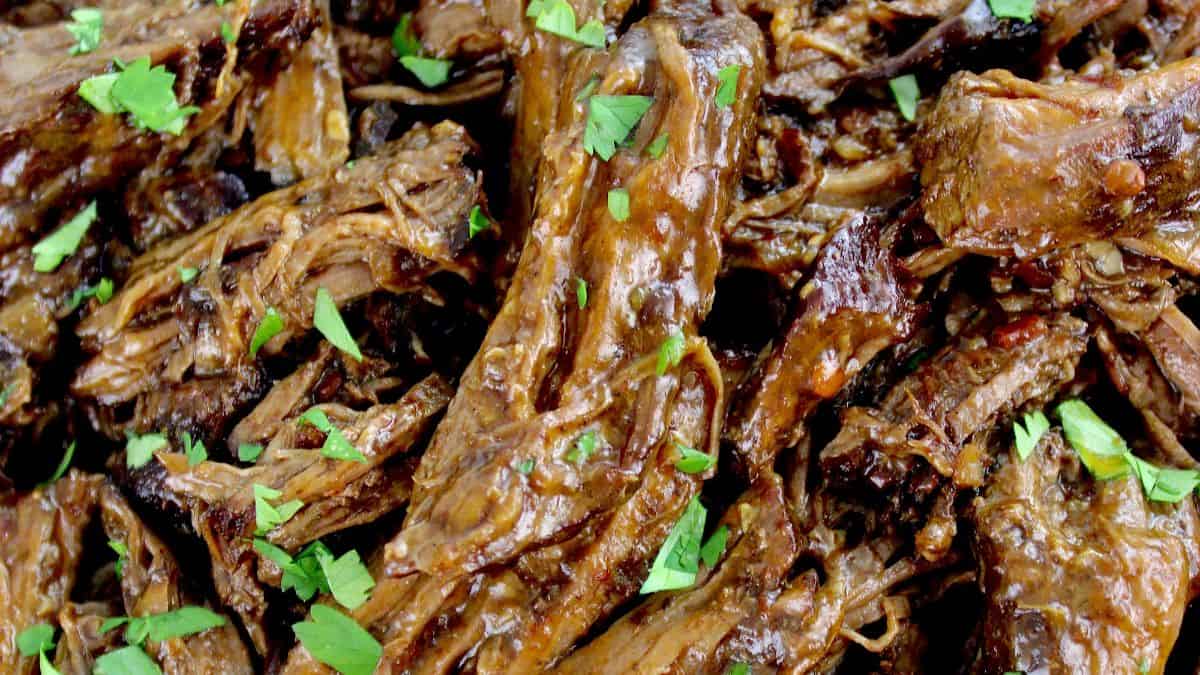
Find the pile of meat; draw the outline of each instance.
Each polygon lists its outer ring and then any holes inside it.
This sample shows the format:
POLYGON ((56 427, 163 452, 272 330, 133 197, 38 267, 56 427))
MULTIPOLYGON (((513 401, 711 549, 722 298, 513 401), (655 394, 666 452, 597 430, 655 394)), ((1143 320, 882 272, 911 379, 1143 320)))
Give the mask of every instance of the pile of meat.
POLYGON ((345 673, 1196 673, 1200 663, 1200 526, 1200 26, 1200 2, 1178 0, 425 0, 0 0, 0 671, 7 673, 345 673), (172 74, 185 125, 159 132, 86 101, 81 88, 146 56, 172 74), (44 265, 45 242, 90 208, 96 218, 57 265, 44 265), (102 38, 82 49, 80 17, 103 15, 102 38), (447 65, 437 82, 420 68, 447 65))

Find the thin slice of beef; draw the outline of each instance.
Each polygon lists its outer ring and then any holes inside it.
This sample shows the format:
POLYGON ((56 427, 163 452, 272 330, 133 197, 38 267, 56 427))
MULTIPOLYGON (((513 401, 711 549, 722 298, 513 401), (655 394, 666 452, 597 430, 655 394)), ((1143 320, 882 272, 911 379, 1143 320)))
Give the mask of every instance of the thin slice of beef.
POLYGON ((993 476, 975 506, 975 545, 982 568, 980 582, 988 599, 977 666, 983 672, 1013 670, 1032 672, 1048 669, 1069 672, 1161 672, 1177 638, 1186 605, 1193 596, 1199 550, 1197 509, 1189 498, 1175 505, 1148 504, 1136 476, 1097 482, 1086 476, 1074 452, 1068 449, 1056 430, 1047 434, 1025 462, 1010 458, 993 476))
POLYGON ((72 386, 73 394, 92 403, 102 430, 115 437, 124 429, 189 431, 214 443, 222 439, 233 414, 263 394, 268 384, 262 366, 263 355, 275 355, 312 327, 315 291, 324 286, 339 306, 376 292, 437 294, 423 282, 432 274, 445 270, 470 278, 477 263, 466 247, 468 212, 483 200, 479 173, 463 164, 475 149, 463 128, 446 121, 434 127, 417 126, 375 156, 264 196, 190 234, 159 244, 133 262, 127 282, 112 299, 81 322, 77 330, 91 358, 79 371, 72 386), (252 359, 249 353, 252 336, 271 307, 279 314, 283 329, 252 359), (185 284, 178 271, 182 266, 199 270, 197 278, 185 284))
MULTIPOLYGON (((948 245, 986 255, 1034 257, 1052 248, 1117 236, 1137 240, 1156 231, 1177 229, 1195 208, 1196 180, 1189 168, 1200 155, 1200 143, 1192 120, 1200 108, 1200 59, 1191 59, 1142 74, 1097 82, 1076 78, 1057 84, 1040 84, 1020 79, 1002 70, 979 75, 958 74, 943 88, 917 145, 926 220, 948 245)), ((1175 250, 1167 259, 1193 270, 1187 250, 1175 250)))
POLYGON ((465 574, 561 537, 564 532, 613 509, 646 479, 654 457, 673 450, 675 442, 713 451, 721 382, 710 353, 695 332, 711 305, 719 259, 720 228, 752 126, 753 106, 762 71, 762 38, 752 23, 740 15, 694 18, 682 11, 657 13, 630 28, 609 52, 585 49, 572 63, 569 91, 581 87, 598 71, 597 95, 649 95, 655 99, 632 139, 632 146, 604 162, 583 150, 587 103, 563 98, 555 133, 545 139, 536 218, 510 290, 415 476, 414 498, 403 530, 388 547, 389 573, 465 574), (717 71, 727 65, 740 65, 738 94, 731 107, 716 106, 717 71), (626 188, 632 207, 627 222, 616 221, 607 208, 609 189, 626 188), (568 452, 584 433, 596 433, 594 453, 585 461, 569 461, 568 452), (655 372, 660 349, 670 338, 682 364, 655 372), (668 129, 672 140, 660 159, 651 159, 642 149, 668 129), (577 305, 575 290, 580 281, 589 288, 586 309, 577 305), (517 469, 524 462, 533 462, 528 474, 517 469))
POLYGON ((862 217, 841 228, 822 249, 811 278, 799 289, 798 310, 786 334, 740 388, 724 432, 725 440, 732 445, 734 456, 746 476, 751 480, 770 470, 779 451, 794 446, 807 431, 806 419, 822 401, 834 397, 880 351, 905 339, 913 330, 917 310, 900 278, 897 261, 891 251, 881 245, 878 222, 862 217))

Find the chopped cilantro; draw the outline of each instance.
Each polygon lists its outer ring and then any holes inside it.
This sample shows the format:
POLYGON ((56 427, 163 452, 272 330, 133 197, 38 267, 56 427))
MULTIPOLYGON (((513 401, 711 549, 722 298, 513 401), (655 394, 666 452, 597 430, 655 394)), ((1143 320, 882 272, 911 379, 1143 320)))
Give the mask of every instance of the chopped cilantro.
POLYGON ((597 444, 597 433, 594 431, 587 431, 578 437, 570 450, 566 453, 565 458, 569 462, 577 464, 581 464, 586 461, 595 451, 597 444))
POLYGON ((654 139, 646 148, 647 155, 654 159, 659 159, 665 151, 669 140, 669 136, 668 132, 664 132, 654 139))
POLYGON ((530 0, 525 13, 525 16, 529 18, 537 18, 545 8, 548 0, 530 0))
POLYGON ((915 75, 908 74, 889 80, 889 88, 895 99, 901 114, 904 119, 911 122, 915 119, 916 110, 920 95, 919 86, 915 75))
POLYGON ((475 236, 491 227, 491 222, 483 212, 479 205, 475 205, 470 211, 468 221, 468 234, 469 238, 474 238, 475 236))
POLYGON ((328 553, 328 549, 319 541, 312 543, 294 558, 284 550, 261 538, 255 538, 252 544, 259 554, 275 563, 282 571, 281 587, 284 591, 295 590, 297 596, 303 601, 309 601, 318 591, 327 592, 329 588, 320 567, 317 556, 318 552, 328 553))
POLYGON ((198 269, 194 267, 177 266, 177 271, 182 283, 186 284, 189 283, 197 277, 199 273, 198 269))
POLYGON ((586 22, 579 28, 574 37, 575 41, 587 46, 598 49, 604 49, 606 45, 607 37, 604 26, 597 18, 586 22))
POLYGON ((96 659, 95 665, 93 675, 161 675, 161 671, 155 663, 140 646, 135 645, 124 647, 104 654, 96 659))
POLYGON ((156 451, 166 448, 169 442, 163 433, 151 433, 140 435, 130 432, 126 432, 127 437, 126 452, 126 464, 128 468, 140 468, 150 461, 156 451))
POLYGON ((577 29, 576 24, 577 20, 573 7, 565 0, 543 0, 539 2, 531 3, 526 12, 527 16, 535 18, 535 28, 595 48, 605 48, 606 36, 603 24, 598 20, 590 20, 577 29))
POLYGON ((60 671, 57 670, 50 661, 47 656, 47 652, 43 651, 38 654, 40 675, 61 675, 60 671))
POLYGON ((208 459, 206 448, 204 444, 200 439, 193 440, 190 432, 185 431, 182 435, 182 440, 189 467, 194 466, 208 459))
POLYGON ((100 112, 106 114, 116 114, 122 111, 112 99, 111 91, 114 84, 119 77, 119 73, 106 73, 88 78, 81 83, 78 90, 78 95, 100 112))
POLYGON ((742 662, 738 662, 733 664, 728 672, 728 675, 750 675, 750 668, 748 664, 742 662))
POLYGON ((600 76, 597 74, 593 74, 575 96, 574 101, 578 103, 582 102, 592 95, 600 82, 600 76))
POLYGON ((91 224, 95 221, 97 214, 97 202, 93 201, 59 228, 31 248, 34 258, 34 269, 38 272, 50 272, 56 269, 66 257, 73 256, 91 224))
POLYGON ((109 539, 106 545, 117 555, 117 559, 114 565, 115 572, 118 578, 122 577, 125 560, 128 558, 128 550, 126 545, 120 541, 109 539))
POLYGON ((246 443, 239 444, 237 452, 239 460, 245 462, 256 462, 264 450, 264 446, 260 444, 246 443))
POLYGON ((706 471, 716 463, 716 458, 707 453, 696 450, 677 442, 675 444, 682 457, 674 463, 678 471, 689 474, 697 474, 706 471))
POLYGON ((192 106, 180 107, 174 93, 175 76, 162 65, 151 67, 148 55, 125 65, 118 73, 107 73, 89 78, 80 85, 79 94, 102 113, 110 114, 129 112, 136 127, 179 135, 183 131, 188 116, 199 112, 199 108, 192 106))
POLYGON ((53 483, 63 476, 69 467, 73 457, 76 447, 76 442, 71 440, 58 465, 45 484, 53 483))
POLYGON ((311 620, 293 624, 293 630, 301 644, 316 660, 337 670, 343 675, 372 675, 382 655, 382 648, 379 642, 351 618, 332 608, 317 604, 310 609, 311 620))
POLYGON ((67 31, 76 38, 77 42, 68 52, 72 55, 84 54, 95 50, 99 45, 102 37, 103 25, 103 12, 99 9, 88 7, 82 7, 71 11, 72 22, 65 25, 67 31))
POLYGON ((585 151, 607 161, 615 153, 617 144, 624 142, 654 102, 651 97, 636 95, 593 95, 588 100, 588 112, 583 141, 585 151))
POLYGON ((369 594, 375 583, 370 573, 362 562, 357 551, 352 550, 335 559, 333 555, 326 550, 316 552, 316 557, 331 593, 337 602, 348 609, 355 609, 368 599, 369 594))
POLYGON ((531 458, 527 458, 516 465, 515 469, 520 473, 524 475, 529 475, 533 470, 536 462, 531 458))
POLYGON ((28 657, 33 656, 43 651, 51 649, 55 646, 54 636, 55 630, 50 624, 36 624, 24 630, 17 635, 17 647, 22 655, 28 657))
POLYGON ((313 324, 330 343, 357 361, 362 361, 363 357, 360 350, 346 326, 329 291, 323 287, 319 287, 316 293, 314 305, 313 324))
POLYGON ((1040 411, 1024 414, 1024 427, 1019 423, 1014 423, 1013 429, 1017 454, 1021 461, 1025 461, 1034 450, 1042 436, 1049 430, 1050 424, 1045 415, 1040 411))
POLYGON ((114 285, 111 279, 103 276, 95 286, 85 286, 74 290, 67 303, 67 307, 69 311, 73 311, 87 298, 95 297, 100 304, 106 304, 112 297, 114 290, 114 285))
POLYGON ((418 56, 422 53, 422 44, 415 34, 412 27, 412 13, 405 13, 400 18, 392 34, 392 44, 394 53, 397 57, 418 56))
POLYGON ((299 417, 299 423, 308 423, 327 435, 321 449, 321 454, 329 458, 363 463, 367 462, 366 458, 345 436, 342 431, 332 424, 321 409, 314 407, 308 410, 299 417))
POLYGON ((628 191, 622 188, 617 188, 609 191, 607 197, 608 210, 613 219, 619 222, 623 222, 629 219, 630 213, 630 197, 628 191))
POLYGON ((695 582, 700 556, 701 543, 707 512, 696 495, 691 500, 663 543, 639 592, 643 594, 689 587, 695 582))
POLYGON ((237 36, 231 24, 227 21, 222 21, 220 28, 220 33, 223 39, 226 44, 233 44, 237 41, 237 36))
POLYGON ((448 79, 452 64, 449 60, 415 56, 401 56, 400 60, 402 65, 410 72, 427 88, 433 88, 444 84, 448 79))
POLYGON ((988 0, 988 4, 993 15, 997 18, 1014 18, 1027 23, 1033 21, 1036 4, 1036 0, 988 0))
POLYGON ((717 562, 724 553, 727 545, 727 541, 729 533, 729 528, 725 525, 721 525, 702 546, 700 552, 700 556, 708 568, 714 568, 717 562))
POLYGON ((293 500, 277 505, 273 505, 267 500, 274 500, 282 497, 282 492, 254 482, 252 487, 255 506, 255 519, 256 525, 255 534, 260 536, 284 523, 297 513, 305 505, 299 500, 293 500))
POLYGON ((718 88, 715 97, 715 102, 718 108, 725 108, 731 106, 736 97, 738 82, 741 66, 735 64, 721 68, 718 72, 718 88))
POLYGON ((251 358, 255 358, 259 350, 272 338, 283 330, 284 326, 282 318, 274 307, 268 307, 255 330, 251 340, 249 352, 251 358))
POLYGON ((1077 399, 1067 401, 1059 405, 1056 411, 1061 420, 1065 436, 1070 444, 1078 453, 1083 463, 1096 478, 1103 480, 1121 477, 1129 474, 1130 468, 1126 460, 1128 449, 1120 435, 1096 416, 1094 412, 1083 402, 1077 399))
POLYGON ((685 339, 682 333, 678 331, 666 339, 659 348, 655 371, 658 376, 664 375, 668 369, 677 366, 680 362, 683 356, 686 344, 685 339))
POLYGON ((576 278, 576 297, 578 306, 581 310, 586 308, 588 301, 588 286, 586 281, 582 278, 576 278))

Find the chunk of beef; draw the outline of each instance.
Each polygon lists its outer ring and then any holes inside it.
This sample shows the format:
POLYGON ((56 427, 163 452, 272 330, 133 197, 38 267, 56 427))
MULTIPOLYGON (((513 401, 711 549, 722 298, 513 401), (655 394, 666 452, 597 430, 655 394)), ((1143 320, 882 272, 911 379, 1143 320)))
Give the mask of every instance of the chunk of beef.
POLYGON ((715 444, 715 410, 720 398, 720 376, 696 330, 710 306, 719 262, 719 231, 747 141, 762 64, 762 39, 751 22, 738 16, 695 18, 664 11, 634 25, 608 53, 590 49, 572 62, 570 92, 599 72, 598 94, 645 94, 656 99, 633 138, 633 148, 604 163, 584 152, 585 104, 564 99, 556 132, 546 139, 544 164, 539 177, 538 214, 509 292, 418 469, 412 504, 404 528, 388 547, 389 573, 464 574, 560 537, 565 530, 607 513, 647 478, 648 460, 678 442, 709 449, 715 444), (740 64, 739 94, 731 107, 719 108, 714 103, 719 68, 740 64), (608 190, 621 186, 631 194, 631 215, 626 223, 616 222, 606 209, 608 190), (655 375, 657 353, 668 337, 677 344, 683 365, 655 375), (596 452, 584 463, 565 459, 579 435, 595 432, 596 452), (661 159, 649 159, 641 149, 666 129, 672 140, 661 159), (573 292, 579 279, 588 285, 587 309, 578 307, 573 292), (534 462, 529 475, 516 470, 526 460, 534 462))
POLYGON ((796 444, 807 429, 806 419, 822 401, 833 397, 881 350, 906 338, 914 327, 916 310, 898 276, 897 262, 891 251, 880 244, 878 223, 862 217, 839 230, 823 248, 810 280, 800 289, 797 314, 784 336, 740 389, 724 433, 742 469, 751 480, 772 468, 777 453, 796 444))
POLYGON ((975 506, 975 544, 982 569, 981 584, 988 598, 978 668, 984 672, 1004 670, 1082 672, 1163 672, 1167 656, 1179 633, 1185 607, 1193 595, 1198 553, 1196 508, 1189 498, 1176 505, 1149 505, 1136 477, 1092 482, 1057 432, 1050 432, 1027 461, 1008 460, 993 476, 975 506))
POLYGON ((760 599, 782 585, 798 551, 780 480, 768 473, 730 508, 717 527, 729 528, 726 548, 715 567, 704 566, 694 588, 677 594, 659 593, 625 615, 607 630, 557 665, 556 672, 568 673, 699 672, 709 665, 720 644, 741 622, 760 611, 760 599))
POLYGON ((864 489, 895 501, 901 507, 920 505, 932 497, 945 480, 957 487, 978 486, 982 480, 983 447, 971 439, 1028 402, 1044 401, 1074 377, 1075 368, 1086 347, 1085 323, 1068 316, 1051 317, 1026 316, 988 331, 966 331, 891 389, 878 408, 854 407, 844 411, 840 433, 820 452, 821 465, 831 486, 864 489))
POLYGON ((423 281, 442 269, 471 277, 474 258, 465 249, 468 211, 483 200, 479 174, 462 163, 475 149, 462 127, 448 122, 429 128, 419 125, 375 156, 265 196, 185 236, 158 245, 132 263, 129 280, 111 300, 80 323, 78 331, 92 357, 80 370, 72 386, 75 395, 92 401, 104 431, 116 437, 124 427, 144 431, 167 427, 211 439, 222 437, 232 414, 263 394, 267 384, 260 361, 249 356, 250 339, 270 307, 277 311, 284 325, 281 333, 263 346, 260 354, 277 355, 289 341, 311 329, 315 292, 324 286, 338 305, 344 305, 382 289, 393 293, 432 292, 423 281), (194 282, 183 283, 178 268, 193 267, 200 271, 194 282), (133 407, 132 419, 117 419, 120 406, 133 407))
POLYGON ((101 477, 71 470, 62 480, 19 497, 11 494, 6 497, 7 504, 0 505, 0 597, 5 598, 0 604, 0 670, 16 675, 33 675, 37 670, 37 658, 21 656, 15 639, 23 631, 37 624, 55 622, 55 615, 65 607, 74 586, 79 562, 83 551, 84 531, 95 511, 102 481, 101 477))
MULTIPOLYGON (((943 89, 917 146, 926 220, 949 246, 989 255, 1036 256, 1052 248, 1117 236, 1136 240, 1157 230, 1190 229, 1191 210, 1195 208, 1195 180, 1189 167, 1200 153, 1197 133, 1191 121, 1200 108, 1200 60, 1187 60, 1152 72, 1098 83, 1076 79, 1052 86, 1025 81, 999 70, 980 75, 959 74, 943 89)), ((1176 250, 1168 259, 1179 264, 1188 262, 1190 251, 1176 250)))
MULTIPOLYGON (((106 484, 100 491, 101 519, 108 538, 125 546, 120 581, 126 616, 143 616, 176 610, 186 606, 205 606, 202 598, 186 589, 187 581, 174 556, 162 541, 144 525, 114 486, 106 484)), ((227 620, 225 625, 187 636, 147 642, 145 648, 165 673, 205 675, 210 673, 249 674, 255 672, 245 645, 233 623, 227 620)))

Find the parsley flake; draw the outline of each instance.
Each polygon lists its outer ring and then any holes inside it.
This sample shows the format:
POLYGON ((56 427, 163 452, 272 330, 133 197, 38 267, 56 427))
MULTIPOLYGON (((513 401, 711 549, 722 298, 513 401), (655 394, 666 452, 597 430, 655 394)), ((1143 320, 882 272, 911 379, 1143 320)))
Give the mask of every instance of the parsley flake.
POLYGON ((639 592, 643 594, 689 587, 695 583, 700 556, 701 542, 707 511, 700 502, 698 496, 694 496, 691 500, 663 543, 639 592))
POLYGON ((748 664, 742 662, 738 662, 733 664, 728 672, 728 675, 750 675, 750 668, 748 664))
POLYGON ((337 670, 344 675, 372 675, 382 655, 382 646, 374 637, 351 618, 332 608, 317 604, 310 609, 310 620, 293 624, 293 630, 301 644, 316 660, 337 670))
POLYGON ((681 362, 685 349, 685 339, 682 332, 678 331, 666 339, 659 348, 655 371, 657 376, 661 376, 665 374, 669 368, 675 367, 681 362))
POLYGON ((252 485, 255 507, 255 519, 256 525, 255 534, 261 536, 290 519, 305 505, 299 500, 293 500, 277 505, 273 505, 267 500, 275 500, 283 496, 281 491, 256 483, 252 485))
POLYGON ((199 272, 197 268, 193 267, 177 266, 177 271, 183 284, 188 284, 198 276, 199 272))
POLYGON ((566 453, 565 458, 568 461, 575 464, 581 464, 586 461, 595 451, 597 444, 597 433, 593 430, 581 434, 576 440, 572 448, 566 453))
POLYGON ((668 144, 669 138, 668 132, 664 132, 654 139, 645 149, 647 155, 654 159, 658 159, 662 156, 666 149, 668 144))
POLYGON ((122 576, 125 562, 128 557, 128 548, 123 542, 115 540, 108 540, 107 545, 117 556, 114 566, 115 573, 119 579, 122 576))
POLYGON ((33 656, 41 652, 51 649, 55 646, 54 636, 55 630, 50 624, 36 624, 24 630, 17 635, 16 643, 21 655, 28 657, 33 656))
POLYGON ((68 311, 74 311, 86 299, 94 297, 101 304, 105 304, 111 299, 114 292, 114 285, 111 279, 103 276, 95 286, 90 286, 86 285, 80 288, 75 289, 67 302, 67 307, 68 311))
POLYGON ((725 525, 721 525, 710 537, 703 545, 700 550, 700 557, 708 568, 712 569, 725 551, 729 534, 729 528, 725 525))
POLYGON ((319 287, 316 293, 314 305, 313 324, 330 343, 360 363, 364 359, 358 346, 346 326, 329 291, 323 287, 319 287))
POLYGON ((422 53, 422 44, 415 34, 412 27, 412 13, 405 13, 400 18, 392 34, 392 44, 394 53, 397 57, 418 56, 422 53))
POLYGON ((478 234, 490 228, 492 223, 483 212, 479 205, 474 205, 470 212, 468 219, 468 236, 473 239, 478 234))
POLYGON ((84 54, 95 50, 101 42, 103 27, 103 14, 101 10, 89 7, 83 7, 71 11, 72 22, 65 25, 67 31, 76 38, 77 42, 68 52, 72 55, 84 54))
POLYGON ((1040 411, 1035 411, 1024 415, 1024 427, 1019 423, 1014 423, 1013 429, 1017 454, 1021 461, 1025 461, 1036 447, 1041 437, 1049 430, 1050 424, 1045 415, 1040 411))
POLYGON ((617 144, 624 142, 654 102, 651 97, 636 95, 593 95, 588 100, 588 112, 583 140, 584 151, 608 161, 615 153, 617 144))
POLYGON ((588 298, 588 286, 586 281, 582 278, 576 278, 576 297, 578 306, 581 310, 587 308, 588 298))
POLYGON ((189 432, 185 431, 182 435, 182 440, 189 467, 194 466, 202 462, 207 460, 208 456, 204 443, 198 439, 194 440, 189 432))
POLYGON ((448 80, 452 63, 448 60, 416 56, 401 56, 400 63, 421 82, 426 88, 433 88, 443 84, 448 80))
POLYGON ((59 228, 33 246, 34 268, 36 272, 50 272, 56 269, 64 259, 75 253, 90 226, 97 218, 97 203, 93 201, 59 228))
POLYGON ((197 113, 200 109, 194 106, 180 107, 174 93, 175 76, 162 65, 151 67, 148 55, 123 66, 119 73, 107 73, 89 78, 80 84, 79 95, 101 112, 106 114, 129 113, 135 127, 179 135, 184 129, 188 116, 197 113))
POLYGON ((680 471, 687 474, 695 474, 702 473, 716 464, 716 458, 709 454, 692 448, 677 442, 675 444, 681 455, 681 458, 675 462, 675 467, 680 471))
POLYGON ((237 454, 240 461, 253 463, 257 460, 264 450, 264 446, 260 444, 246 443, 241 443, 238 447, 237 454))
POLYGON ((71 441, 63 455, 58 465, 50 477, 43 485, 47 485, 56 481, 63 476, 69 467, 76 448, 76 441, 71 441))
POLYGON ((1104 480, 1125 476, 1131 471, 1126 459, 1128 448, 1119 434, 1105 423, 1082 401, 1076 399, 1064 402, 1057 407, 1056 411, 1061 420, 1065 436, 1072 447, 1076 450, 1085 466, 1097 479, 1104 480))
POLYGON ((915 75, 908 74, 889 80, 889 88, 895 99, 901 114, 904 119, 911 122, 915 119, 917 104, 920 98, 919 86, 915 75))
POLYGON ((276 335, 283 331, 284 324, 281 316, 274 307, 268 307, 255 330, 250 343, 249 354, 251 358, 255 358, 259 350, 276 335))
POLYGON ((107 619, 102 623, 99 632, 103 634, 121 625, 127 626, 123 637, 132 645, 139 645, 147 639, 156 642, 202 633, 208 630, 226 625, 227 621, 225 617, 205 607, 197 606, 186 606, 168 612, 137 617, 114 617, 107 619))
POLYGON ((298 422, 310 424, 327 435, 320 452, 324 456, 334 459, 366 463, 367 459, 345 436, 341 430, 331 423, 326 415, 321 409, 314 407, 308 410, 299 417, 298 422))
POLYGON ((741 66, 736 64, 722 67, 718 72, 718 88, 715 97, 715 102, 718 108, 726 108, 732 105, 736 97, 737 89, 741 66))
POLYGON ((145 652, 141 647, 135 645, 121 648, 104 654, 96 659, 93 675, 161 675, 161 671, 155 663, 145 652))
POLYGON ((577 29, 576 24, 577 19, 573 7, 565 0, 544 0, 540 2, 531 3, 527 10, 527 16, 535 17, 535 27, 539 30, 583 44, 587 46, 601 49, 605 47, 606 36, 603 24, 598 20, 590 20, 577 29))
POLYGON ((608 210, 613 219, 619 222, 625 222, 630 216, 630 197, 628 191, 622 188, 617 188, 609 191, 607 195, 607 202, 608 210))
POLYGON ((1036 0, 988 0, 989 7, 993 15, 997 18, 1013 18, 1027 23, 1033 21, 1036 4, 1036 0))
POLYGON ((515 469, 520 473, 524 475, 529 475, 533 470, 536 462, 531 458, 527 458, 516 465, 515 469))
POLYGON ((151 460, 155 452, 167 447, 168 441, 165 435, 161 433, 149 433, 141 435, 126 431, 127 438, 126 451, 126 467, 135 469, 143 466, 151 460))
POLYGON ((319 591, 328 593, 329 587, 318 561, 318 554, 324 553, 332 555, 324 544, 318 541, 310 544, 295 558, 282 549, 261 538, 255 538, 252 544, 259 554, 275 563, 282 570, 281 587, 284 591, 295 590, 297 596, 303 601, 308 601, 319 591))
POLYGON ((226 44, 233 44, 237 41, 237 36, 231 24, 227 21, 222 21, 220 28, 220 33, 223 39, 226 44))
POLYGON ((582 102, 592 95, 600 82, 600 76, 597 74, 593 74, 587 81, 574 98, 574 101, 578 103, 582 102))
POLYGON ((352 610, 360 606, 368 599, 370 591, 375 585, 374 579, 361 560, 357 551, 352 550, 335 559, 333 555, 327 550, 319 551, 315 555, 331 593, 337 602, 348 609, 352 610))

